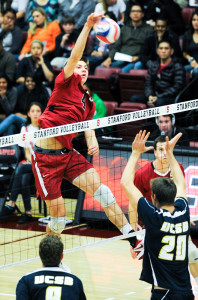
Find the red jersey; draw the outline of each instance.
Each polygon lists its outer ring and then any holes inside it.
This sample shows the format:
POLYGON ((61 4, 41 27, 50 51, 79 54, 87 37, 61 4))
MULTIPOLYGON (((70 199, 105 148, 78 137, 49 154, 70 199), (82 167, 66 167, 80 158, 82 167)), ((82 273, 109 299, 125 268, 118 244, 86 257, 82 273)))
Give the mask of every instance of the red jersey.
MULTIPOLYGON (((167 177, 172 178, 171 172, 170 171, 170 167, 166 173, 161 173, 154 168, 153 162, 149 162, 141 168, 136 171, 135 176, 134 183, 136 187, 140 190, 143 195, 148 201, 152 202, 151 197, 151 190, 150 183, 151 179, 154 179, 160 177, 167 177)), ((184 169, 182 165, 180 164, 179 164, 181 169, 184 175, 184 169)))
MULTIPOLYGON (((56 126, 65 125, 73 123, 80 122, 88 120, 92 120, 94 115, 96 106, 93 100, 87 91, 85 91, 81 84, 82 79, 80 75, 74 73, 68 78, 64 81, 64 68, 61 73, 56 77, 54 90, 53 91, 48 102, 48 105, 44 112, 39 119, 39 125, 42 129, 56 126)), ((76 136, 76 133, 71 134, 57 137, 56 138, 63 146, 70 150, 73 148, 72 139, 76 136)))

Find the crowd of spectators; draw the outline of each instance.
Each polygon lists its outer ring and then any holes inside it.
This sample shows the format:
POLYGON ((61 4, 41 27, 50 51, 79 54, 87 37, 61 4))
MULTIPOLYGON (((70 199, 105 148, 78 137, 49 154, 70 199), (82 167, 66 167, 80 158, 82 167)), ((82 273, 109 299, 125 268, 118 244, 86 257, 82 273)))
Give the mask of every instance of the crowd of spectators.
POLYGON ((148 73, 145 88, 145 94, 131 97, 131 101, 144 102, 149 107, 173 103, 175 98, 185 84, 186 73, 190 73, 192 77, 197 76, 198 72, 198 10, 193 12, 190 22, 187 26, 182 17, 182 9, 189 4, 184 1, 162 0, 73 0, 9 0, 0 2, 0 117, 0 135, 18 133, 26 120, 28 108, 31 102, 38 101, 45 108, 53 86, 55 77, 54 66, 60 68, 65 64, 74 46, 80 31, 88 15, 92 12, 104 11, 105 15, 117 21, 121 28, 120 37, 116 43, 109 45, 105 44, 97 39, 92 30, 86 49, 85 55, 90 59, 90 74, 94 74, 96 68, 100 67, 107 68, 121 68, 121 72, 128 73, 132 69, 148 69, 148 73), (131 56, 131 62, 117 60, 113 58, 117 52, 131 56), (168 48, 168 59, 163 59, 163 47, 159 48, 160 42, 164 46, 163 41, 168 48))

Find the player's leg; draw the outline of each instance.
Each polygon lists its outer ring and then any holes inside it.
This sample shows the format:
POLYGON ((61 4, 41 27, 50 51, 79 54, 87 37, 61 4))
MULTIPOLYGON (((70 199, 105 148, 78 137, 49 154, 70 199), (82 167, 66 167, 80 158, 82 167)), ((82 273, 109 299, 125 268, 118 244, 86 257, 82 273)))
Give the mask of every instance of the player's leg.
POLYGON ((188 245, 188 249, 189 265, 190 271, 195 280, 198 286, 198 250, 195 244, 192 241, 190 236, 189 238, 188 245))
MULTIPOLYGON (((76 178, 73 182, 74 185, 78 187, 85 192, 93 196, 94 199, 99 201, 105 212, 110 221, 119 229, 121 230, 125 225, 129 225, 127 220, 124 214, 119 206, 116 202, 114 197, 111 191, 106 185, 102 184, 100 178, 98 174, 94 168, 91 168, 76 178)), ((128 233, 132 228, 130 227, 128 231, 128 228, 126 233, 128 233)))
POLYGON ((46 233, 49 234, 55 234, 60 235, 63 230, 64 230, 66 221, 66 210, 63 197, 61 195, 61 197, 51 200, 45 200, 46 204, 49 209, 51 219, 49 223, 46 228, 46 233))

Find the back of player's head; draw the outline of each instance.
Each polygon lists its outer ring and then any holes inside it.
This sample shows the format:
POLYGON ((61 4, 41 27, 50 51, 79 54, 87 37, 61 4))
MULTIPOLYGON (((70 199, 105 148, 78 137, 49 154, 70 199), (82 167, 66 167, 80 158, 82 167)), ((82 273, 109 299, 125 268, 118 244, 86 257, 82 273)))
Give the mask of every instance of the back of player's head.
POLYGON ((157 137, 154 141, 154 142, 153 146, 156 151, 157 148, 157 143, 161 143, 166 142, 166 136, 165 135, 161 135, 157 137))
POLYGON ((64 247, 62 242, 60 238, 56 235, 48 235, 42 239, 39 246, 39 254, 42 262, 44 266, 49 267, 57 266, 60 264, 64 247))
POLYGON ((152 195, 156 195, 157 200, 160 206, 167 205, 172 205, 174 204, 174 200, 176 196, 176 193, 177 189, 175 184, 172 179, 171 179, 167 177, 159 177, 154 179, 152 179, 150 184, 151 184, 152 195))

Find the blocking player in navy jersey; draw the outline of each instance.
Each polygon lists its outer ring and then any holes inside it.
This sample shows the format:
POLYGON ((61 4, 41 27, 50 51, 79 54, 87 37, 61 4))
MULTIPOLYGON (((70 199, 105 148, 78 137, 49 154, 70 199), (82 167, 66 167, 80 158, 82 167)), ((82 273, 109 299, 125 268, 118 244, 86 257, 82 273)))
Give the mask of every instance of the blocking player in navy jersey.
MULTIPOLYGON (((45 201, 50 211, 51 219, 47 227, 47 234, 61 234, 65 227, 65 220, 66 212, 63 198, 61 194, 61 183, 63 178, 65 178, 79 188, 93 196, 95 200, 99 201, 110 221, 116 225, 123 234, 130 232, 132 229, 121 209, 116 202, 114 197, 110 189, 106 185, 102 184, 98 174, 91 164, 73 148, 72 140, 76 134, 70 134, 54 138, 54 137, 38 140, 34 149, 34 154, 32 160, 32 164, 38 196, 45 201)), ((55 81, 55 86, 48 103, 47 107, 39 120, 39 124, 40 128, 49 128, 55 126, 64 125, 88 120, 92 120, 95 110, 95 103, 89 94, 84 90, 83 85, 86 81, 88 76, 88 61, 82 57, 90 30, 103 14, 92 13, 88 18, 80 34, 72 51, 69 59, 62 71, 57 77, 55 81)), ((94 130, 85 130, 85 137, 88 148, 89 155, 99 155, 99 148, 94 130)))
MULTIPOLYGON (((139 219, 144 223, 146 230, 144 245, 145 250, 143 260, 143 267, 140 279, 152 284, 152 294, 151 299, 178 300, 189 300, 194 298, 190 281, 190 275, 188 269, 188 241, 190 229, 190 216, 188 204, 186 197, 185 179, 180 167, 174 156, 173 151, 175 144, 182 134, 178 134, 170 141, 166 136, 166 151, 169 162, 173 180, 167 177, 162 177, 156 178, 151 181, 152 203, 148 201, 134 184, 135 170, 141 154, 153 148, 154 147, 146 147, 145 144, 150 134, 140 131, 136 136, 132 145, 132 153, 123 173, 121 181, 122 186, 134 210, 138 212, 139 219)), ((135 258, 136 254, 131 247, 132 256, 135 258)))
POLYGON ((42 268, 26 275, 21 278, 18 283, 16 289, 16 300, 30 300, 57 299, 62 300, 66 299, 73 300, 86 300, 86 298, 81 280, 76 276, 71 273, 70 268, 65 266, 65 270, 59 267, 61 261, 63 257, 63 244, 60 238, 56 235, 48 235, 42 239, 39 246, 39 253, 43 266, 42 268))
MULTIPOLYGON (((140 191, 143 195, 148 201, 152 202, 151 195, 151 187, 150 183, 151 179, 162 177, 167 177, 172 178, 172 176, 170 168, 170 164, 167 156, 166 149, 166 143, 165 136, 161 135, 155 139, 153 146, 154 146, 154 150, 155 160, 146 164, 142 167, 137 170, 135 174, 134 183, 135 185, 140 191)), ((190 271, 196 282, 198 285, 198 249, 189 237, 188 248, 188 254, 190 271)), ((137 230, 137 224, 138 220, 137 211, 134 211, 130 203, 129 206, 129 217, 132 227, 137 230)), ((143 242, 139 242, 137 248, 138 256, 138 257, 142 257, 143 250, 141 248, 143 242)), ((183 174, 184 174, 184 170, 183 165, 179 164, 183 174)))

